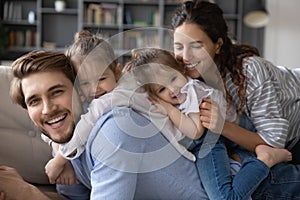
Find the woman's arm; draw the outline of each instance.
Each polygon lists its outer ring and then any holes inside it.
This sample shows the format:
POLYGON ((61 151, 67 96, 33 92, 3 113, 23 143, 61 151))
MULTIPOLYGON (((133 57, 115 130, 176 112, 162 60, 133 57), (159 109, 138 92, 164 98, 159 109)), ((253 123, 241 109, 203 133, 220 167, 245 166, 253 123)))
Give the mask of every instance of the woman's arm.
POLYGON ((266 144, 266 142, 256 133, 243 128, 236 124, 231 122, 225 121, 223 129, 221 134, 225 137, 237 144, 245 148, 250 151, 254 152, 255 151, 255 147, 261 144, 266 144))
POLYGON ((211 99, 204 99, 202 104, 200 106, 200 120, 205 128, 211 129, 214 132, 218 132, 220 133, 225 137, 250 151, 255 151, 255 147, 260 144, 266 144, 266 142, 256 133, 245 129, 241 127, 236 123, 225 121, 222 117, 218 112, 218 106, 216 106, 212 103, 211 99))

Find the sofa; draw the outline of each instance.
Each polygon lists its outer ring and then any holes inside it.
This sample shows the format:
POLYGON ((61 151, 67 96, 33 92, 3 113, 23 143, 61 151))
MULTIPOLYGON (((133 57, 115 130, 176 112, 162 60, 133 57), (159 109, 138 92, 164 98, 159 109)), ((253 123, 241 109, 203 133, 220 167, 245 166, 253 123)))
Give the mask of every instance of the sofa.
POLYGON ((31 121, 26 111, 21 106, 13 104, 10 99, 9 94, 10 82, 12 78, 11 67, 2 65, 0 68, 0 92, 1 96, 0 107, 0 165, 5 165, 16 168, 17 170, 26 181, 31 183, 36 186, 52 199, 67 199, 56 193, 55 186, 50 184, 44 170, 45 163, 51 158, 51 148, 41 138, 40 133, 31 121))

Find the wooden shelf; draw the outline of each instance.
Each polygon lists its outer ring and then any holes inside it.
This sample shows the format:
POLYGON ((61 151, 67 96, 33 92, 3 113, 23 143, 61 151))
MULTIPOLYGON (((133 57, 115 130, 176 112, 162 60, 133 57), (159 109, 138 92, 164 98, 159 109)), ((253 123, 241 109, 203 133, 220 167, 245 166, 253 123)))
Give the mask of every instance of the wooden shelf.
MULTIPOLYGON (((78 30, 87 29, 95 33, 100 33, 106 37, 110 37, 121 33, 120 41, 115 41, 116 52, 122 52, 126 51, 126 45, 130 47, 141 42, 157 42, 157 45, 163 46, 170 43, 172 39, 166 38, 166 34, 159 28, 166 28, 170 27, 171 21, 171 17, 178 5, 179 0, 76 0, 68 1, 66 9, 61 12, 55 11, 53 1, 51 0, 28 0, 24 1, 18 0, 0 0, 0 14, 2 25, 10 32, 29 32, 29 30, 35 32, 34 46, 18 46, 13 45, 7 48, 6 56, 17 51, 17 54, 30 51, 34 49, 43 49, 44 42, 54 43, 57 50, 62 51, 73 42, 74 35, 78 30), (87 20, 87 10, 90 4, 101 6, 102 12, 101 19, 95 23, 95 19, 87 20), (11 2, 15 5, 21 4, 21 15, 18 15, 18 20, 5 17, 8 13, 8 10, 4 11, 11 2), (148 37, 144 34, 133 33, 129 36, 122 33, 132 30, 147 28, 148 27, 156 27, 158 31, 154 35, 151 30, 148 37), (35 11, 35 21, 32 25, 27 20, 29 11, 35 11)), ((257 38, 257 32, 243 31, 245 27, 243 25, 242 19, 245 0, 214 0, 223 9, 225 19, 227 20, 230 31, 237 41, 245 43, 244 38, 250 38, 252 33, 253 38, 257 38)), ((12 34, 10 40, 14 39, 12 34)), ((245 9, 249 10, 249 6, 245 9)), ((12 12, 9 16, 13 16, 12 12)))

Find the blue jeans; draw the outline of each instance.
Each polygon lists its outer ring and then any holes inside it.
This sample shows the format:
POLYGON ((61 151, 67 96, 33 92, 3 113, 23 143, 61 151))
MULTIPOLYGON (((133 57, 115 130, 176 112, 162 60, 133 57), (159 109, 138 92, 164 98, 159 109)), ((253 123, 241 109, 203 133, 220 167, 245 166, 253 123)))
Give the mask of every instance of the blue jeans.
MULTIPOLYGON (((249 199, 259 186, 269 175, 269 168, 252 154, 244 159, 239 172, 232 178, 230 171, 229 159, 225 143, 228 141, 225 138, 208 130, 204 136, 198 140, 194 141, 196 145, 192 150, 195 155, 196 155, 197 159, 196 163, 199 175, 203 185, 210 199, 216 200, 245 199, 249 199)), ((250 130, 254 130, 254 127, 249 119, 245 116, 241 116, 240 125, 250 130)), ((262 191, 262 194, 265 194, 265 190, 257 190, 257 194, 261 194, 259 191, 262 191)), ((231 147, 238 147, 229 142, 231 147)))
MULTIPOLYGON (((252 200, 260 200, 264 199, 275 200, 291 200, 300 199, 300 164, 284 163, 279 163, 271 168, 267 178, 264 179, 252 196, 252 200)), ((235 153, 244 161, 252 157, 253 158, 257 156, 253 153, 246 150, 237 145, 233 149, 233 153, 235 153)), ((256 132, 256 130, 247 116, 243 114, 240 117, 240 126, 241 126, 251 131, 256 132)))

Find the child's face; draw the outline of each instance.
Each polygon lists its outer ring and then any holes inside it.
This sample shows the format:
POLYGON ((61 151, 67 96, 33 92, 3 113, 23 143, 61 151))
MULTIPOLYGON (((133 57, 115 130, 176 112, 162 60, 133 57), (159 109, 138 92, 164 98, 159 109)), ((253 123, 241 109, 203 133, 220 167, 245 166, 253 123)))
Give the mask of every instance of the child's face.
POLYGON ((117 80, 115 75, 111 69, 107 68, 103 73, 95 73, 94 75, 84 76, 87 74, 82 74, 79 78, 79 83, 80 89, 85 99, 85 101, 90 101, 112 91, 116 86, 117 84, 117 80))
POLYGON ((157 79, 160 82, 156 84, 153 84, 153 90, 156 96, 169 103, 173 105, 177 105, 182 103, 184 102, 186 98, 186 94, 181 93, 181 88, 187 83, 187 79, 182 74, 175 70, 170 71, 166 71, 162 70, 156 74, 159 74, 159 78, 158 76, 157 79))

